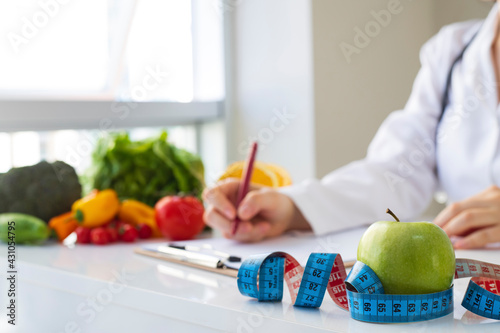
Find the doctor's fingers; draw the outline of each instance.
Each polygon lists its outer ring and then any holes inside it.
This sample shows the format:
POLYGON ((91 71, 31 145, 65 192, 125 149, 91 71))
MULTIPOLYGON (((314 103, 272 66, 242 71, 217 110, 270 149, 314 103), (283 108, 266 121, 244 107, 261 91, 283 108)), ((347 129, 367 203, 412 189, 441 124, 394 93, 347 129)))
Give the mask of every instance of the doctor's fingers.
POLYGON ((220 230, 222 234, 225 238, 232 239, 243 242, 255 242, 261 240, 267 236, 271 226, 268 222, 261 221, 253 223, 249 221, 241 221, 238 227, 236 234, 232 236, 232 230, 235 222, 226 218, 212 206, 207 209, 204 214, 204 219, 207 225, 211 226, 212 228, 220 230))
POLYGON ((271 228, 271 224, 266 221, 253 222, 247 221, 241 221, 238 227, 236 234, 232 236, 231 232, 224 232, 223 235, 226 238, 237 240, 237 241, 246 243, 255 242, 259 241, 267 237, 271 228))
POLYGON ((229 179, 226 181, 224 181, 211 188, 207 189, 203 192, 203 197, 204 201, 211 205, 229 219, 231 220, 235 218, 236 210, 232 202, 234 199, 238 190, 239 184, 239 180, 235 179, 229 179))
POLYGON ((242 201, 237 211, 238 216, 243 220, 250 220, 263 211, 270 210, 278 210, 283 207, 280 207, 279 193, 274 190, 270 189, 261 189, 261 190, 249 192, 245 198, 242 201))
POLYGON ((222 233, 227 232, 231 232, 231 228, 232 218, 231 220, 221 214, 214 206, 209 206, 205 211, 203 217, 204 220, 207 225, 215 229, 221 230, 222 233))
POLYGON ((480 248, 490 243, 500 242, 500 225, 496 226, 482 229, 472 233, 466 237, 456 242, 454 246, 457 249, 465 249, 480 248))
POLYGON ((441 227, 445 226, 449 222, 458 215, 465 211, 469 209, 478 208, 485 208, 491 206, 491 203, 483 198, 483 192, 479 194, 471 197, 462 201, 453 203, 449 205, 441 211, 438 215, 434 220, 434 223, 441 227))
POLYGON ((500 210, 493 207, 486 208, 474 208, 466 210, 462 212, 450 220, 443 228, 448 236, 459 236, 476 229, 482 229, 489 226, 500 225, 500 210))

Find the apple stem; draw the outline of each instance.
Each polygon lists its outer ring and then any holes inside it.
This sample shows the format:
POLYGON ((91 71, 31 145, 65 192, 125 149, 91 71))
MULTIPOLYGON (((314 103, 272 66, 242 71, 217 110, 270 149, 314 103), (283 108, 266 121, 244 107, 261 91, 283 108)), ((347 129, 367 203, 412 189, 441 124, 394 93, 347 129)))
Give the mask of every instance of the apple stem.
POLYGON ((390 214, 397 222, 400 222, 399 218, 388 208, 386 211, 386 213, 390 214))

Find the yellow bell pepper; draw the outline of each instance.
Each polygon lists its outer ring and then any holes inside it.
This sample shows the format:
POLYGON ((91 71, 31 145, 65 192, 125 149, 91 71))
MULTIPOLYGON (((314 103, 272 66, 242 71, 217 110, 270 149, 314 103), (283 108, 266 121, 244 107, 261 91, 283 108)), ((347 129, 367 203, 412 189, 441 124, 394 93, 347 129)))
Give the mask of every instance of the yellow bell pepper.
POLYGON ((124 222, 134 225, 137 225, 141 223, 144 223, 150 226, 153 232, 152 237, 162 237, 162 235, 158 228, 155 217, 155 212, 154 208, 150 206, 139 201, 130 199, 131 200, 124 200, 121 205, 118 215, 119 219, 124 222))
POLYGON ((103 225, 111 221, 115 217, 119 210, 120 204, 118 197, 115 191, 110 189, 99 191, 95 191, 73 203, 72 210, 75 218, 81 226, 92 228, 103 225))

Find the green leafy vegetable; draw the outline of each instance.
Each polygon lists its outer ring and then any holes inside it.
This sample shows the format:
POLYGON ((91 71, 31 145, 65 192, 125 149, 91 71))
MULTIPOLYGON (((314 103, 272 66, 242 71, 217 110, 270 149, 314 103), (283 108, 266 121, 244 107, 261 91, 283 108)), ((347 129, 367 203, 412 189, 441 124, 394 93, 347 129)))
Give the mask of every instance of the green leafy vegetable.
POLYGON ((131 141, 127 133, 112 133, 99 140, 92 156, 93 160, 89 178, 91 187, 98 189, 113 188, 121 199, 135 199, 152 206, 161 198, 167 195, 182 193, 193 195, 200 197, 204 186, 204 168, 201 159, 197 156, 175 146, 167 142, 167 134, 164 130, 159 136, 141 141, 131 141))

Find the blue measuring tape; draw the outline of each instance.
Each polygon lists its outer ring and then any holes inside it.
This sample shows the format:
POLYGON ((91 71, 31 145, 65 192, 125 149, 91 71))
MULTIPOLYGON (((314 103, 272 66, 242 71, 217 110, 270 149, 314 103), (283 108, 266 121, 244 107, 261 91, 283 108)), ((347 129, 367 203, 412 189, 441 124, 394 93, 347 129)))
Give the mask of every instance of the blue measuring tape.
POLYGON ((390 295, 384 294, 382 285, 376 274, 372 271, 370 267, 359 261, 356 263, 345 281, 350 308, 352 318, 363 321, 372 322, 408 322, 425 320, 437 318, 447 315, 453 311, 453 287, 437 293, 412 295, 390 295))
MULTIPOLYGON (((309 256, 306 266, 302 267, 292 256, 283 252, 275 252, 270 254, 251 256, 243 262, 238 272, 238 288, 242 294, 263 301, 281 301, 283 294, 283 280, 287 283, 293 305, 304 307, 319 307, 322 303, 326 291, 338 306, 350 312, 352 318, 362 321, 384 323, 412 322, 437 318, 453 313, 453 287, 437 293, 413 295, 393 295, 385 294, 382 284, 373 270, 358 260, 347 277, 340 254, 330 253, 313 253, 309 256)), ((455 278, 472 277, 462 304, 468 310, 484 317, 500 320, 500 266, 468 259, 457 259, 455 278)))
POLYGON ((304 269, 292 256, 282 252, 275 252, 267 255, 256 255, 248 257, 242 264, 239 270, 237 283, 241 294, 258 299, 260 301, 281 301, 283 294, 283 280, 286 281, 294 305, 305 307, 319 307, 323 300, 326 290, 337 304, 347 310, 348 308, 344 282, 346 274, 341 256, 333 253, 315 253, 310 256, 304 269))

